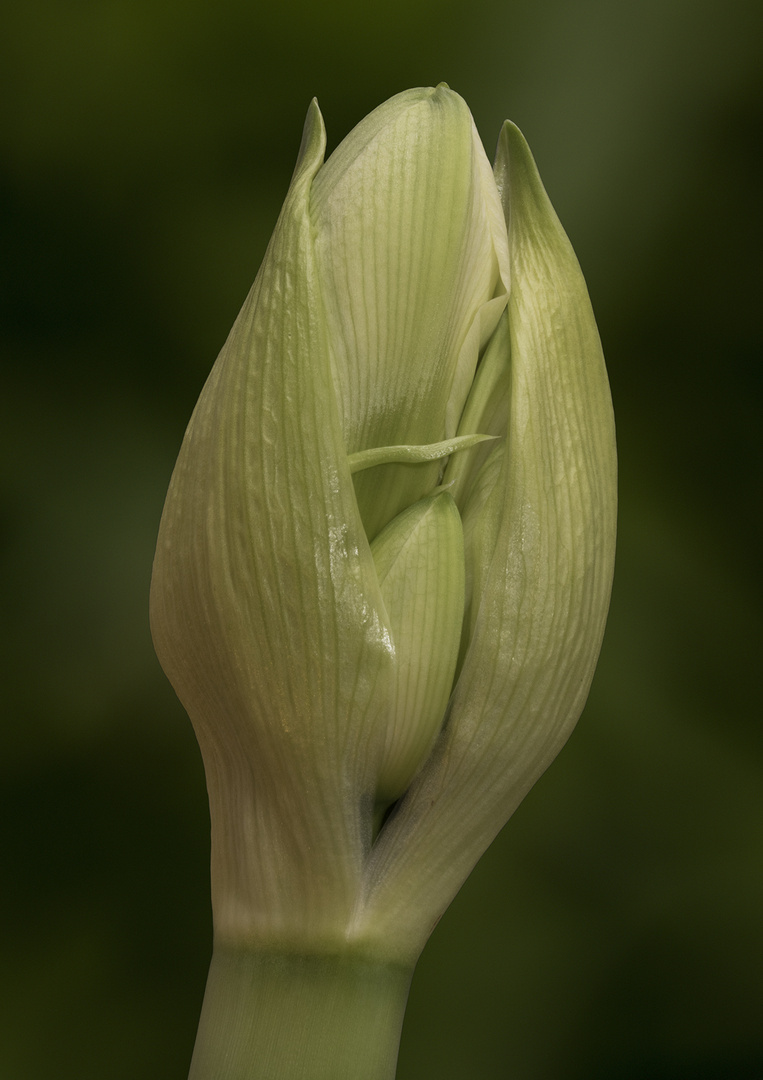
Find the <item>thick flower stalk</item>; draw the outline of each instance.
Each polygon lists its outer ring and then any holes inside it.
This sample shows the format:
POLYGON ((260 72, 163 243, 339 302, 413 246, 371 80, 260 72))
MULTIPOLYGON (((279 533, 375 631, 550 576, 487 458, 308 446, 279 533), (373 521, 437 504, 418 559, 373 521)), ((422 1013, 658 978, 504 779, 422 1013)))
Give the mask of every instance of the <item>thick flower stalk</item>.
POLYGON ((429 933, 488 844, 566 740, 586 700, 604 629, 614 558, 616 495, 614 425, 600 342, 581 272, 518 129, 506 123, 492 171, 464 101, 445 86, 400 94, 365 118, 324 164, 325 134, 317 103, 311 105, 291 186, 260 272, 201 395, 183 443, 162 518, 152 583, 151 618, 157 653, 194 725, 204 758, 211 809, 215 949, 191 1076, 196 1080, 392 1078, 410 973, 429 933))

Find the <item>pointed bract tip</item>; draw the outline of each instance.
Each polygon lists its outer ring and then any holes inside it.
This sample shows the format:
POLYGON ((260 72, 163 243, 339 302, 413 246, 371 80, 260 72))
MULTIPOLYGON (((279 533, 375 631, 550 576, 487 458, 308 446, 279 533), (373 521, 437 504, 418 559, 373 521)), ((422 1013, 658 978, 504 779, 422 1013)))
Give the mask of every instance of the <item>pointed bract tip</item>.
POLYGON ((306 158, 312 159, 317 158, 322 162, 326 144, 326 133, 323 118, 318 104, 317 97, 313 97, 308 107, 304 125, 301 143, 294 171, 295 177, 306 158))

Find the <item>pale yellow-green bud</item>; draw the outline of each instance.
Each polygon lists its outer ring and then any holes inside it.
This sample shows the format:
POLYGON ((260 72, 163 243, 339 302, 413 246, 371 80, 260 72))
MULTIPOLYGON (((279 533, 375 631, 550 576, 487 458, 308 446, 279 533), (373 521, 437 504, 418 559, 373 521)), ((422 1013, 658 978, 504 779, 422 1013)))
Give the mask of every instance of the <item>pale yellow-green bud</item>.
POLYGON ((399 94, 363 120, 324 164, 325 133, 317 103, 310 106, 297 167, 262 267, 199 400, 181 449, 162 519, 152 582, 151 626, 160 661, 192 719, 204 757, 212 817, 212 882, 216 940, 287 948, 334 948, 357 941, 376 953, 410 963, 482 851, 564 743, 585 702, 603 634, 613 567, 616 495, 614 425, 603 357, 583 278, 520 133, 507 122, 492 172, 464 101, 443 85, 399 94))

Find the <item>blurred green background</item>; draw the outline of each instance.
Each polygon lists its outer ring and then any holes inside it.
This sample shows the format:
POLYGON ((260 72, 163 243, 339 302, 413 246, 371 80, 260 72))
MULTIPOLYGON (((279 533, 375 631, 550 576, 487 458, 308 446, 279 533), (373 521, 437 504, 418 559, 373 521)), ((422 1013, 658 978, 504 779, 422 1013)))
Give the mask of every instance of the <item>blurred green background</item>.
POLYGON ((154 540, 169 475, 193 404, 258 267, 292 171, 308 101, 318 95, 333 146, 376 104, 406 87, 446 81, 467 98, 490 156, 505 116, 522 126, 586 273, 607 354, 618 422, 621 474, 619 555, 610 622, 590 703, 571 742, 486 855, 436 931, 416 971, 401 1049, 399 1080, 733 1080, 763 1077, 763 745, 760 673, 761 149, 763 145, 763 18, 754 0, 391 0, 261 3, 245 0, 26 0, 0 16, 0 170, 2 721, 0 768, 0 1077, 10 1080, 185 1080, 211 947, 206 794, 199 754, 188 722, 152 655, 146 607, 154 540))

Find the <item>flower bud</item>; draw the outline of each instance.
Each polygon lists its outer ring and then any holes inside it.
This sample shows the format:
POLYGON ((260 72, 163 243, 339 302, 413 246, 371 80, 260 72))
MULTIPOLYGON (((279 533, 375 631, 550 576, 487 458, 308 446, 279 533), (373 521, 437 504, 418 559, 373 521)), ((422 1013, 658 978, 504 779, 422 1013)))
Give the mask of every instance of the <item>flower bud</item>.
POLYGON ((460 516, 452 497, 444 492, 421 499, 395 517, 372 543, 372 552, 396 650, 393 703, 386 734, 385 748, 377 783, 376 802, 382 811, 404 793, 437 738, 451 690, 461 635, 464 606, 464 548, 460 516))
POLYGON ((206 768, 212 819, 212 880, 216 938, 224 942, 334 943, 356 939, 386 954, 411 959, 483 849, 565 740, 585 701, 606 617, 614 547, 614 438, 606 373, 583 278, 517 129, 504 128, 494 176, 464 101, 444 86, 399 94, 362 121, 324 165, 324 123, 312 103, 294 176, 260 272, 202 393, 181 448, 163 513, 152 582, 151 621, 158 656, 194 724, 206 768))

